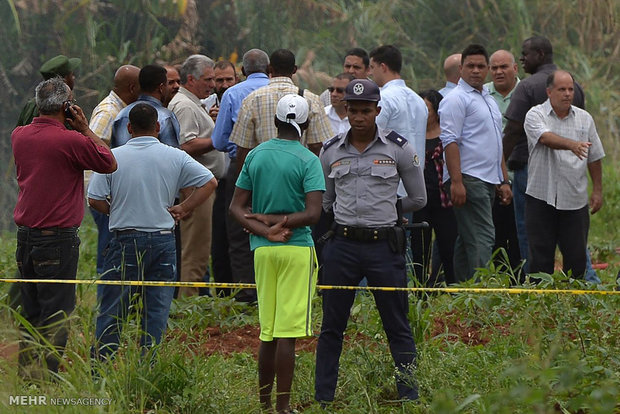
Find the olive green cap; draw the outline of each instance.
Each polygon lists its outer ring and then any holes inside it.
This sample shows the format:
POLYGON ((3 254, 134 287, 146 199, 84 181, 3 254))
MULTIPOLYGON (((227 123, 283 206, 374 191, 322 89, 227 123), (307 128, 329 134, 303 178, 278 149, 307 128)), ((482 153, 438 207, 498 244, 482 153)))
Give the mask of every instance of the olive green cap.
POLYGON ((40 72, 45 80, 49 79, 58 75, 63 76, 63 77, 74 71, 81 63, 81 59, 77 58, 68 58, 63 55, 58 55, 45 62, 41 67, 40 72))

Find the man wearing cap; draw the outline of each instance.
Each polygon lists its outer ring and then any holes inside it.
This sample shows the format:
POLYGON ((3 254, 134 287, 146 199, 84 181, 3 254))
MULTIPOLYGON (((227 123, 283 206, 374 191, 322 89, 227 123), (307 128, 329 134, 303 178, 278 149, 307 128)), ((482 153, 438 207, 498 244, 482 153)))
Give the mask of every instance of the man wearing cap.
MULTIPOLYGON (((74 71, 81 63, 81 59, 77 58, 68 58, 63 55, 59 55, 44 63, 41 67, 40 72, 44 80, 46 80, 59 75, 72 91, 74 87, 75 77, 74 71)), ((23 108, 18 118, 17 124, 16 126, 28 125, 32 122, 33 118, 39 115, 38 109, 34 99, 30 99, 23 108)))
MULTIPOLYGON (((117 168, 116 160, 104 142, 90 130, 86 117, 77 105, 71 105, 72 92, 67 84, 59 78, 54 77, 40 83, 36 88, 35 97, 40 116, 34 118, 31 124, 18 127, 12 133, 11 140, 19 188, 18 200, 14 212, 14 220, 18 227, 16 259, 20 276, 25 279, 75 279, 78 265, 80 239, 78 235, 78 228, 84 216, 84 191, 83 178, 84 170, 93 170, 108 174, 117 168), (69 130, 63 125, 66 121, 74 130, 69 130), (71 112, 72 118, 66 118, 67 110, 71 112)), ((68 323, 66 318, 75 308, 75 284, 24 283, 20 285, 22 312, 25 318, 38 333, 29 340, 20 342, 20 372, 29 375, 23 369, 39 357, 49 371, 57 372, 61 356, 68 338, 68 323), (43 352, 42 357, 33 356, 32 352, 43 352), (47 344, 33 347, 33 341, 47 344)))
MULTIPOLYGON (((419 210, 426 204, 426 193, 422 170, 413 145, 396 132, 380 130, 375 121, 381 110, 378 106, 381 97, 378 86, 370 80, 356 79, 347 85, 344 99, 351 128, 347 133, 336 136, 325 143, 320 158, 326 180, 326 191, 323 197, 323 210, 333 213, 335 236, 328 241, 323 251, 323 280, 326 285, 357 286, 365 276, 370 286, 407 287, 405 261, 405 231, 399 224, 397 208, 397 189, 401 178, 408 195, 402 201, 403 211, 419 210)), ((336 387, 343 336, 355 295, 353 290, 335 290, 323 291, 323 319, 316 355, 315 399, 324 403, 333 401, 336 387)), ((416 356, 416 350, 408 319, 408 301, 406 292, 373 291, 374 296, 397 370, 397 387, 400 398, 414 400, 419 397, 413 378, 413 368, 416 356)))
POLYGON ((317 277, 317 259, 309 226, 317 222, 320 216, 322 193, 325 189, 325 183, 319 159, 300 143, 302 132, 308 127, 309 105, 305 98, 295 94, 287 94, 279 100, 276 107, 275 121, 277 137, 260 144, 247 155, 237 182, 230 210, 234 218, 251 233, 250 239, 251 247, 255 252, 255 269, 260 327, 261 325, 259 356, 259 396, 264 410, 272 412, 271 396, 274 378, 277 378, 276 412, 290 412, 289 402, 295 362, 295 346, 296 338, 312 336, 311 304, 317 277))
MULTIPOLYGON (((210 196, 218 184, 212 173, 183 151, 164 144, 157 140, 159 127, 157 109, 145 102, 139 102, 130 110, 128 129, 132 137, 126 144, 113 150, 120 166, 113 174, 94 174, 88 189, 88 201, 93 208, 110 216, 110 229, 114 234, 103 262, 102 280, 143 280, 171 282, 176 278, 176 254, 174 233, 175 221, 183 219, 210 196), (175 196, 182 187, 193 191, 181 204, 174 204, 175 196)), ((120 329, 131 305, 133 296, 138 293, 143 296, 141 346, 149 346, 160 341, 166 327, 174 288, 167 286, 136 287, 112 285, 99 285, 97 292, 99 307, 95 332, 97 344, 94 350, 98 357, 105 357, 118 348, 120 329)))

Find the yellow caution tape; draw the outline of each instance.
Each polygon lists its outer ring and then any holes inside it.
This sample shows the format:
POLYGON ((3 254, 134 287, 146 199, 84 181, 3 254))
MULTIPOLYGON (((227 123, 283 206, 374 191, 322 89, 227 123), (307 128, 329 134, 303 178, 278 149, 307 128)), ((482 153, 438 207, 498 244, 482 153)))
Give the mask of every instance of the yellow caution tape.
MULTIPOLYGON (((593 295, 620 295, 620 291, 612 290, 591 290, 569 289, 547 289, 525 288, 482 288, 448 287, 429 288, 425 287, 394 287, 354 286, 316 285, 319 290, 351 290, 384 291, 427 292, 460 293, 472 293, 491 294, 495 293, 516 294, 537 294, 541 295, 548 294, 593 295)), ((147 281, 129 281, 90 279, 67 280, 61 279, 16 279, 0 278, 0 282, 9 283, 48 283, 69 284, 102 285, 145 286, 192 287, 215 288, 256 288, 256 285, 252 283, 222 283, 200 282, 169 282, 147 281)))

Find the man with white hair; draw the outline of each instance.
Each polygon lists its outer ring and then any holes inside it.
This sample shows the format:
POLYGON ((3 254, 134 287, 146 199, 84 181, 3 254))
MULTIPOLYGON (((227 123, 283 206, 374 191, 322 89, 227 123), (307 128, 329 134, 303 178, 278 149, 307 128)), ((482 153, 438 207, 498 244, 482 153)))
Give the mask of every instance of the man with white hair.
MULTIPOLYGON (((110 173, 116 170, 117 163, 109 148, 90 128, 82 110, 76 105, 72 105, 73 95, 68 85, 59 76, 40 83, 36 89, 36 103, 39 116, 34 118, 31 124, 15 128, 11 140, 19 188, 18 200, 14 212, 14 220, 18 227, 16 259, 20 276, 24 279, 60 279, 75 280, 77 272, 80 240, 78 234, 78 228, 84 216, 84 193, 83 178, 84 170, 92 170, 103 173, 110 173), (66 121, 74 130, 69 130, 64 126, 66 121)), ((31 363, 42 363, 50 372, 57 372, 62 354, 68 338, 68 323, 66 318, 75 309, 75 284, 20 283, 22 313, 27 321, 39 333, 26 340, 20 341, 20 374, 38 378, 37 371, 26 372, 26 367, 31 363), (40 342, 47 345, 35 348, 44 355, 33 355, 32 341, 40 342)), ((24 335, 33 334, 30 330, 23 329, 24 335)))
MULTIPOLYGON (((214 88, 214 64, 213 60, 204 55, 192 55, 186 59, 181 68, 181 86, 178 93, 173 97, 168 106, 176 116, 180 125, 180 134, 179 139, 180 147, 200 163, 211 171, 218 179, 224 175, 225 163, 225 154, 215 151, 211 137, 215 124, 199 100, 206 98, 214 88)), ((181 242, 182 248, 181 281, 188 282, 201 282, 208 267, 211 248, 212 220, 213 203, 215 198, 214 193, 202 204, 196 208, 191 216, 181 221, 181 242)), ((198 295, 198 287, 181 287, 179 291, 179 296, 187 296, 198 295)))

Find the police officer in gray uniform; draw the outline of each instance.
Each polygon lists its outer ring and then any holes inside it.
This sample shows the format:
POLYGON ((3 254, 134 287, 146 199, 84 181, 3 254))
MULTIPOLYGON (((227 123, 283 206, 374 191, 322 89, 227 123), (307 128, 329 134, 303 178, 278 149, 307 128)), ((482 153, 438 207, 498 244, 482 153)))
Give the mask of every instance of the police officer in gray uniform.
MULTIPOLYGON (((380 94, 378 86, 370 80, 356 79, 346 86, 347 115, 351 126, 349 131, 333 138, 325 143, 320 158, 326 179, 326 191, 323 196, 323 207, 326 212, 333 212, 335 236, 328 241, 323 252, 323 283, 327 285, 358 286, 363 277, 367 278, 369 286, 407 287, 405 260, 405 233, 399 222, 397 207, 397 188, 401 178, 408 195, 402 202, 403 211, 418 210, 426 204, 426 194, 422 169, 413 145, 409 144, 405 138, 392 131, 380 131, 374 121, 380 110, 380 94)), ((322 403, 334 401, 343 337, 356 291, 335 289, 323 291, 323 321, 316 354, 315 399, 322 403)), ((403 399, 417 400, 418 393, 413 376, 416 350, 408 319, 408 297, 406 292, 372 291, 398 372, 397 379, 398 394, 403 399)))

